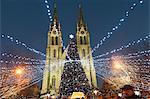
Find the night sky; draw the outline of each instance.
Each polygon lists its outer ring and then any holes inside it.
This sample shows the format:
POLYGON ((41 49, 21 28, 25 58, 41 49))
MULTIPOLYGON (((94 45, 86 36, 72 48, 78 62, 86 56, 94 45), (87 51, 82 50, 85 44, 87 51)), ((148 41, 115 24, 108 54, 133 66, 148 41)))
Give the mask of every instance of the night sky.
MULTIPOLYGON (((76 25, 79 13, 79 4, 81 3, 83 7, 84 15, 84 19, 88 25, 88 29, 90 33, 91 40, 91 44, 92 48, 105 36, 106 36, 108 31, 112 30, 113 27, 118 23, 121 18, 125 16, 125 11, 127 11, 133 3, 140 0, 57 0, 57 9, 59 20, 61 24, 64 45, 67 46, 69 37, 68 36, 76 33, 76 25)), ((47 34, 50 22, 49 21, 47 13, 47 9, 45 5, 44 0, 1 0, 1 16, 2 34, 10 35, 29 45, 29 46, 45 53, 47 42, 47 34)), ((110 51, 121 46, 122 45, 127 44, 132 41, 148 35, 149 30, 148 29, 149 24, 148 19, 148 0, 144 0, 143 4, 138 4, 134 10, 130 14, 126 22, 116 31, 114 33, 111 38, 106 41, 105 44, 100 47, 93 55, 97 55, 102 54, 108 51, 110 51)), ((22 55, 22 53, 28 53, 28 51, 13 43, 5 39, 2 39, 2 52, 12 52, 19 55, 22 55)), ((53 8, 54 0, 48 0, 50 7, 52 14, 53 12, 53 8)), ((31 56, 33 53, 31 51, 31 56)))

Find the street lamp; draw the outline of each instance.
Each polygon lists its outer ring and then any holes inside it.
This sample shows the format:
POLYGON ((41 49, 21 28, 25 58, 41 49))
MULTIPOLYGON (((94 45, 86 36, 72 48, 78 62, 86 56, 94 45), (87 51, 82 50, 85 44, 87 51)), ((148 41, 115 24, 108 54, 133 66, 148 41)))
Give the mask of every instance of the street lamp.
POLYGON ((24 69, 19 67, 17 68, 15 68, 14 73, 15 74, 17 78, 21 78, 22 77, 24 73, 24 69))
POLYGON ((16 76, 17 75, 21 75, 23 73, 23 69, 19 68, 18 67, 15 71, 16 76))
POLYGON ((122 60, 116 59, 113 61, 113 65, 114 69, 118 69, 116 70, 120 69, 119 70, 123 68, 124 67, 121 61, 122 60))

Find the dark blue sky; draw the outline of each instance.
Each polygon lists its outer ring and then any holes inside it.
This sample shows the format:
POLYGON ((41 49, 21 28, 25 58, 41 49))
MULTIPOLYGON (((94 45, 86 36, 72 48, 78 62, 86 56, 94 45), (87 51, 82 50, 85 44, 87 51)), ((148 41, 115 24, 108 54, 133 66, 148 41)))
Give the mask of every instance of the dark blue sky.
MULTIPOLYGON (((140 0, 57 0, 57 8, 59 19, 61 23, 64 44, 67 45, 68 39, 68 35, 77 33, 76 32, 76 24, 79 13, 79 9, 78 6, 81 2, 83 7, 84 12, 84 16, 86 23, 87 23, 91 38, 91 46, 93 47, 105 36, 106 36, 108 31, 112 30, 113 26, 119 22, 120 18, 124 17, 125 15, 125 11, 127 11, 133 3, 138 1, 140 0)), ((45 53, 46 46, 47 40, 47 35, 49 24, 49 23, 46 6, 45 5, 44 0, 1 0, 1 15, 2 19, 1 25, 2 23, 2 33, 4 34, 11 35, 17 38, 31 47, 41 51, 45 53)), ((149 24, 148 23, 149 19, 148 18, 148 1, 150 0, 144 0, 145 2, 141 5, 138 4, 134 10, 129 16, 128 20, 114 33, 110 39, 105 42, 105 44, 100 47, 94 54, 95 55, 101 54, 128 43, 131 41, 136 40, 139 38, 144 37, 146 36, 149 30, 148 29, 149 24)), ((18 48, 10 42, 6 40, 2 40, 2 44, 6 46, 4 47, 2 51, 6 51, 7 48, 13 50, 20 51, 16 54, 19 54, 23 52, 17 49, 22 46, 18 46, 18 48), (14 47, 10 46, 15 46, 15 49, 14 47)), ((53 13, 53 0, 48 0, 49 2, 50 8, 53 13)))

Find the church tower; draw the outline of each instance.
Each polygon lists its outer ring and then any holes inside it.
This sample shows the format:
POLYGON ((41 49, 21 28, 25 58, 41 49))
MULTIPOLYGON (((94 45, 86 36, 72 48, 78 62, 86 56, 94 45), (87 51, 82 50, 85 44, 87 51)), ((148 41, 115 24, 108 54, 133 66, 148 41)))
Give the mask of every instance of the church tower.
POLYGON ((80 12, 77 24, 76 37, 78 50, 82 64, 87 77, 91 86, 93 87, 97 87, 96 73, 95 70, 93 62, 91 50, 90 43, 90 35, 88 31, 88 29, 83 17, 83 11, 81 5, 80 8, 80 12))
POLYGON ((44 71, 43 78, 42 86, 41 95, 44 94, 42 95, 49 93, 51 95, 57 95, 58 93, 61 77, 61 68, 62 52, 62 35, 60 25, 57 14, 56 8, 56 4, 55 2, 54 7, 53 22, 51 24, 49 28, 48 35, 48 41, 46 51, 46 63, 44 71))

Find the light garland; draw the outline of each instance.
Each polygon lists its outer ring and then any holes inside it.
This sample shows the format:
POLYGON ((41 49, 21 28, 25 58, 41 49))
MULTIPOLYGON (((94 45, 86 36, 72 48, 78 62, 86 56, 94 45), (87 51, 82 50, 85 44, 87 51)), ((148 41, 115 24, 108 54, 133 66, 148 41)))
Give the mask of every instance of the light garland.
MULTIPOLYGON (((122 55, 118 56, 117 55, 114 57, 124 57, 126 59, 131 59, 143 56, 149 56, 150 52, 150 50, 147 50, 143 51, 139 51, 136 53, 130 53, 126 55, 122 55)), ((94 58, 94 62, 101 61, 107 61, 112 59, 110 58, 99 58, 97 59, 96 57, 92 57, 94 58)))
POLYGON ((124 17, 120 18, 119 22, 113 27, 111 31, 107 32, 107 35, 102 38, 104 39, 100 40, 100 44, 99 42, 92 50, 92 54, 95 50, 96 52, 96 48, 97 49, 104 44, 105 41, 110 38, 113 33, 117 30, 118 30, 121 25, 126 21, 127 21, 128 16, 129 17, 131 11, 132 13, 132 9, 133 11, 135 7, 139 4, 143 4, 143 0, 138 1, 140 2, 134 3, 131 5, 129 10, 125 12, 125 13, 124 17))
POLYGON ((126 82, 129 81, 128 85, 129 84, 134 85, 136 89, 140 89, 149 90, 150 88, 148 85, 149 80, 150 82, 149 72, 150 66, 148 65, 150 61, 149 58, 145 59, 138 59, 140 58, 136 59, 133 59, 129 60, 124 58, 124 57, 119 58, 124 60, 122 64, 121 62, 121 66, 118 70, 118 67, 117 70, 113 70, 113 69, 115 65, 112 64, 113 61, 119 61, 115 59, 115 58, 119 59, 116 57, 114 57, 113 60, 111 60, 107 61, 107 60, 104 62, 103 63, 99 62, 94 63, 96 70, 96 71, 99 76, 100 77, 105 80, 108 80, 109 82, 109 83, 117 85, 126 84, 127 83, 121 82, 124 81, 126 82), (121 80, 120 78, 122 77, 123 79, 121 80), (119 76, 118 74, 119 71, 119 76))
POLYGON ((46 55, 43 53, 35 49, 30 47, 26 44, 22 42, 17 39, 16 40, 13 36, 7 35, 2 34, 1 37, 4 38, 5 38, 9 40, 17 45, 21 45, 22 46, 28 50, 40 55, 45 57, 46 55))
POLYGON ((47 13, 48 17, 51 22, 53 21, 51 13, 50 7, 48 3, 48 0, 44 0, 46 8, 47 8, 47 13))
POLYGON ((106 56, 110 54, 116 53, 117 52, 130 47, 131 46, 135 46, 133 45, 138 44, 142 42, 143 41, 145 41, 150 38, 150 35, 146 36, 145 38, 141 38, 136 41, 131 41, 133 42, 126 44, 128 45, 124 45, 119 48, 113 50, 109 52, 107 52, 104 54, 99 55, 94 57, 94 58, 98 58, 106 56))
POLYGON ((45 65, 45 63, 37 62, 31 62, 19 61, 6 61, 0 60, 0 63, 11 64, 15 65, 13 64, 19 64, 32 65, 45 65))
POLYGON ((6 53, 1 53, 1 56, 4 57, 17 59, 21 60, 30 61, 43 62, 45 62, 45 60, 36 59, 27 57, 23 57, 18 55, 14 55, 10 53, 9 54, 5 52, 6 53))

